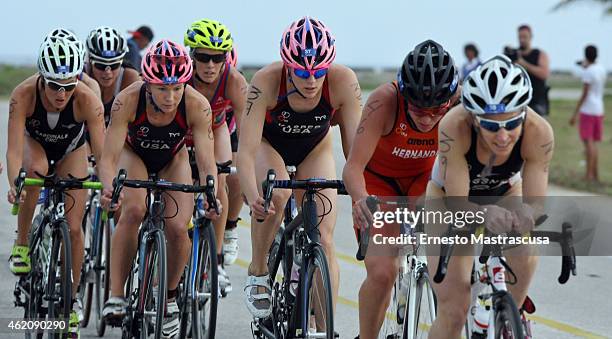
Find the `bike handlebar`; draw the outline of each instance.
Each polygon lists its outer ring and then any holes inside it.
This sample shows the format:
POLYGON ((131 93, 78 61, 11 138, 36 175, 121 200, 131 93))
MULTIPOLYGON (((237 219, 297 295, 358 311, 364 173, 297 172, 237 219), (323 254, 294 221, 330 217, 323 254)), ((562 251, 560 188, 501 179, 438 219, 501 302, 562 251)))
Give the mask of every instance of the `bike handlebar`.
MULTIPOLYGON (((558 279, 559 283, 564 284, 569 278, 569 274, 576 275, 576 263, 575 252, 573 243, 572 228, 571 224, 564 222, 562 226, 562 232, 542 231, 532 231, 530 236, 545 236, 549 237, 550 241, 559 243, 562 251, 562 262, 561 273, 558 279)), ((448 268, 448 264, 451 256, 453 245, 441 245, 441 251, 439 259, 439 263, 433 280, 437 283, 441 283, 445 277, 448 268)), ((491 254, 495 249, 491 246, 483 246, 483 250, 479 258, 480 263, 486 263, 491 254)), ((535 226, 541 225, 549 216, 543 215, 535 220, 535 226)), ((451 227, 444 235, 453 235, 459 233, 451 227)))
POLYGON ((27 178, 25 169, 21 168, 17 178, 15 178, 14 182, 16 189, 16 201, 13 205, 11 211, 12 215, 17 215, 19 211, 19 201, 24 187, 29 186, 35 186, 47 188, 54 188, 60 190, 87 189, 92 189, 97 190, 102 189, 102 183, 95 181, 85 181, 89 177, 83 178, 76 178, 69 174, 70 179, 60 179, 55 174, 47 176, 43 176, 37 173, 42 178, 27 178))
MULTIPOLYGON (((309 191, 324 189, 336 189, 339 195, 348 195, 342 180, 331 180, 320 178, 311 178, 303 180, 276 180, 276 174, 274 169, 269 169, 265 180, 262 184, 262 188, 264 201, 264 209, 267 214, 272 197, 272 193, 275 188, 282 189, 301 189, 309 191)), ((257 220, 258 222, 262 222, 264 220, 257 220)))

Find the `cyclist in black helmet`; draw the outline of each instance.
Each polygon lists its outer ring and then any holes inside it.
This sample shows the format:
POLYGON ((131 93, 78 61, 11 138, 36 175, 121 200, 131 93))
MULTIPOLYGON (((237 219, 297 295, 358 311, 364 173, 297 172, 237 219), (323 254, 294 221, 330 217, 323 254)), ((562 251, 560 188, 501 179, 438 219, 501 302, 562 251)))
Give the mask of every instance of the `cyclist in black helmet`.
MULTIPOLYGON (((438 148, 438 123, 458 98, 458 74, 451 55, 440 45, 431 39, 418 44, 406 57, 398 73, 397 81, 379 86, 368 98, 343 175, 347 189, 355 202, 353 208, 354 227, 357 229, 373 219, 366 205, 366 199, 369 195, 386 196, 407 196, 417 198, 424 194, 438 148)), ((385 317, 385 312, 399 268, 398 253, 393 251, 379 251, 374 241, 372 251, 378 254, 365 257, 367 276, 360 289, 359 300, 360 338, 376 338, 385 317)), ((391 236, 399 230, 387 225, 379 230, 386 236, 391 236)))

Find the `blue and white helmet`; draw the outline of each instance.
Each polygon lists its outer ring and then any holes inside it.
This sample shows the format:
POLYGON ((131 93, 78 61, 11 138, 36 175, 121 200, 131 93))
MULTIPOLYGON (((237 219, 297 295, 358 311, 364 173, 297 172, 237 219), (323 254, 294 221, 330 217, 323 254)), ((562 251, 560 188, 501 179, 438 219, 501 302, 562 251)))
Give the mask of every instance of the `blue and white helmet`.
POLYGON ((117 62, 122 60, 124 56, 128 51, 127 41, 116 29, 106 26, 100 26, 91 31, 86 41, 88 54, 90 58, 99 61, 109 63, 117 62))
POLYGON ((476 115, 493 114, 498 114, 519 111, 530 103, 532 96, 532 86, 528 75, 525 69, 519 65, 513 64, 509 58, 504 55, 498 55, 490 59, 468 74, 463 83, 462 92, 462 101, 465 108, 469 111, 476 115))
POLYGON ((73 40, 68 37, 60 37, 48 35, 40 45, 38 57, 38 69, 40 74, 45 78, 58 80, 67 79, 78 76, 82 73, 84 62, 84 52, 82 48, 82 44, 77 40, 73 40))

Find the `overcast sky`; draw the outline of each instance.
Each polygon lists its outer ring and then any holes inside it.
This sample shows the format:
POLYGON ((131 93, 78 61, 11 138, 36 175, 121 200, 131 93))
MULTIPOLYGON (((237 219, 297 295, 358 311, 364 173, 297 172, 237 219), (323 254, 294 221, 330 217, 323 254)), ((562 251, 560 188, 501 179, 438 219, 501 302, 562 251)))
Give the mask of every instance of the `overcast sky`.
POLYGON ((432 1, 382 0, 314 0, 292 1, 288 0, 230 1, 226 0, 208 1, 183 0, 175 1, 110 0, 88 1, 61 0, 57 1, 37 0, 3 1, 0 37, 3 46, 0 50, 0 61, 14 63, 33 63, 41 40, 50 29, 59 26, 73 29, 82 40, 97 25, 110 25, 125 32, 142 24, 149 24, 155 32, 155 39, 166 38, 182 42, 183 34, 190 23, 199 18, 208 17, 220 20, 231 29, 238 48, 240 64, 267 63, 279 59, 278 48, 281 33, 289 23, 303 15, 315 16, 324 22, 337 38, 337 61, 348 65, 381 67, 398 66, 414 45, 428 38, 436 40, 449 50, 458 64, 464 63, 463 44, 474 41, 481 51, 481 58, 485 59, 501 51, 502 46, 509 44, 517 45, 516 28, 523 23, 531 24, 534 32, 534 45, 548 52, 552 69, 571 69, 575 61, 582 58, 585 45, 593 42, 599 49, 599 62, 612 72, 612 16, 602 17, 602 8, 593 1, 577 5, 555 12, 549 11, 558 0, 436 0, 432 1))

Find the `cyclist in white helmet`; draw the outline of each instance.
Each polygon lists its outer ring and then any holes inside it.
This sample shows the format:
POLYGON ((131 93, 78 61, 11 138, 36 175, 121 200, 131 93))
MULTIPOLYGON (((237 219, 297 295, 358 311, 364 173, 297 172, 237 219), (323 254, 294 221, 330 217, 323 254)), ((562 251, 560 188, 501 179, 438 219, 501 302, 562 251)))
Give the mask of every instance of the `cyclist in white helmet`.
MULTIPOLYGON (((438 154, 427 189, 427 199, 447 197, 478 197, 486 196, 493 204, 480 206, 465 201, 462 208, 486 210, 486 227, 495 234, 513 231, 524 234, 534 228, 534 220, 542 214, 538 202, 523 203, 502 207, 494 204, 507 197, 541 197, 547 194, 548 170, 554 145, 553 131, 547 121, 526 105, 531 101, 532 89, 527 73, 522 67, 511 63, 507 57, 500 55, 490 59, 469 74, 463 82, 462 93, 463 106, 454 107, 440 122, 438 154)), ((451 258, 445 279, 439 284, 433 284, 436 293, 438 315, 430 331, 429 338, 460 338, 470 303, 470 282, 473 257, 456 255, 451 258)), ((522 305, 537 264, 532 247, 521 245, 504 253, 510 266, 516 275, 517 283, 508 287, 517 305, 522 305)), ((431 277, 436 271, 439 257, 429 255, 428 260, 431 277)), ((433 234, 441 231, 432 225, 427 225, 426 233, 433 234)))
POLYGON ((84 68, 86 74, 95 80, 99 86, 101 91, 101 98, 104 105, 104 117, 106 126, 110 121, 110 113, 114 98, 121 91, 134 82, 140 80, 140 76, 136 70, 123 65, 123 59, 128 50, 126 39, 116 29, 106 26, 101 26, 92 30, 86 40, 87 54, 88 58, 84 68))
MULTIPOLYGON (((70 31, 66 29, 62 28, 57 28, 50 31, 47 35, 46 39, 51 38, 65 38, 71 41, 76 43, 83 52, 86 50, 82 42, 70 31)), ((81 82, 91 89, 95 93, 98 98, 101 98, 101 89, 96 80, 91 77, 85 72, 81 72, 78 76, 79 81, 81 82)))
MULTIPOLYGON (((28 177, 36 177, 35 172, 46 174, 52 161, 56 163, 55 172, 62 177, 67 177, 69 173, 76 177, 87 177, 87 161, 84 137, 84 124, 87 123, 91 134, 91 146, 94 154, 98 159, 101 154, 104 140, 103 107, 99 99, 90 88, 79 82, 78 77, 82 72, 84 60, 84 52, 79 44, 64 37, 47 37, 40 46, 38 57, 38 73, 25 80, 14 89, 10 101, 8 128, 7 169, 10 188, 8 195, 9 203, 15 203, 16 195, 13 180, 18 174, 21 167, 26 168, 28 177)), ((13 273, 19 275, 27 274, 31 269, 28 242, 28 236, 33 215, 38 197, 39 189, 35 187, 27 187, 19 210, 17 239, 11 253, 10 268, 13 273)), ((81 190, 70 192, 75 204, 65 213, 69 225, 72 255, 72 281, 79 281, 83 259, 83 236, 81 227, 87 191, 81 190)), ((69 337, 79 337, 77 312, 72 311, 69 321, 69 337)), ((79 284, 73 284, 73 295, 79 284)))

